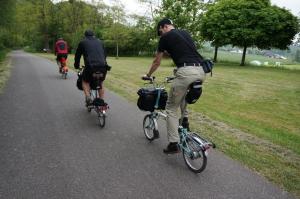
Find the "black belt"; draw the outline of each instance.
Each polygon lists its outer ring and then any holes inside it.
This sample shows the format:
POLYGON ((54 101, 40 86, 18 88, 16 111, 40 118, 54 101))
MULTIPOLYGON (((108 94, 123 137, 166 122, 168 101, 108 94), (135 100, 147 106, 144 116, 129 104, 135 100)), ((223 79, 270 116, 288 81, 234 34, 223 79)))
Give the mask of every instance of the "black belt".
POLYGON ((184 63, 181 65, 177 66, 177 68, 185 67, 189 66, 193 66, 198 67, 202 65, 199 63, 184 63))

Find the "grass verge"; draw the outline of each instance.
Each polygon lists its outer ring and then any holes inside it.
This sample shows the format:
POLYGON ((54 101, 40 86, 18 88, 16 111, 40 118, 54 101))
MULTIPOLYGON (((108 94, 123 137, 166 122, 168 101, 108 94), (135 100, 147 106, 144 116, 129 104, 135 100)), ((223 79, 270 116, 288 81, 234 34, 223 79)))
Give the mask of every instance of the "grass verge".
POLYGON ((10 75, 10 59, 6 57, 6 53, 2 52, 0 52, 1 56, 0 54, 0 95, 3 91, 3 87, 4 89, 5 84, 8 79, 10 75))
MULTIPOLYGON (((249 167, 283 188, 300 196, 300 75, 300 71, 280 68, 260 67, 249 66, 241 67, 234 63, 226 63, 216 63, 212 79, 208 76, 204 84, 204 91, 202 96, 198 103, 189 107, 191 111, 191 122, 193 129, 212 140, 217 144, 219 150, 249 167)), ((146 73, 152 61, 152 58, 145 58, 126 57, 117 59, 113 58, 108 58, 109 64, 113 66, 112 71, 108 73, 105 86, 132 101, 136 103, 137 97, 136 91, 143 86, 140 76, 146 73)), ((170 60, 164 60, 161 66, 155 74, 158 80, 163 80, 163 77, 170 76, 172 69, 170 60)), ((72 66, 74 58, 70 55, 67 63, 72 66)), ((41 55, 49 58, 49 55, 43 54, 41 55)), ((50 56, 54 61, 54 56, 50 56)))

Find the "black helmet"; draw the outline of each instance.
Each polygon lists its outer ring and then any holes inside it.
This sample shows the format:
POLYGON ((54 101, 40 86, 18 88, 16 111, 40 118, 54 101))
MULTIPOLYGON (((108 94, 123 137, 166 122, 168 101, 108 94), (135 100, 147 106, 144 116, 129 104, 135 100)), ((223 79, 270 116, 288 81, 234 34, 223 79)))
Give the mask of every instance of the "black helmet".
POLYGON ((94 36, 94 34, 92 30, 86 30, 84 34, 86 37, 90 36, 94 36))
POLYGON ((160 36, 160 30, 159 32, 160 27, 162 27, 167 24, 169 25, 173 25, 173 22, 169 19, 167 18, 163 18, 165 19, 160 20, 157 25, 157 35, 160 36))

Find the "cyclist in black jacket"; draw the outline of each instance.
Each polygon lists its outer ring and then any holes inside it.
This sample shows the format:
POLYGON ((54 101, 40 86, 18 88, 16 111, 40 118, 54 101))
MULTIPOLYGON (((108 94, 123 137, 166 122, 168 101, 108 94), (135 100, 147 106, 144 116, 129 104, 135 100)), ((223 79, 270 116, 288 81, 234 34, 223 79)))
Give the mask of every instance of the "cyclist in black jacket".
POLYGON ((103 82, 105 78, 107 71, 106 53, 104 47, 103 42, 96 38, 91 30, 86 30, 85 33, 85 38, 80 42, 76 51, 75 57, 74 68, 79 69, 81 55, 83 55, 84 59, 85 68, 84 68, 82 76, 82 85, 84 93, 86 97, 86 105, 90 105, 92 102, 90 95, 90 84, 92 80, 92 74, 95 72, 100 71, 104 74, 103 81, 101 81, 101 86, 102 88, 98 91, 99 93, 100 98, 103 99, 104 97, 104 91, 103 82))

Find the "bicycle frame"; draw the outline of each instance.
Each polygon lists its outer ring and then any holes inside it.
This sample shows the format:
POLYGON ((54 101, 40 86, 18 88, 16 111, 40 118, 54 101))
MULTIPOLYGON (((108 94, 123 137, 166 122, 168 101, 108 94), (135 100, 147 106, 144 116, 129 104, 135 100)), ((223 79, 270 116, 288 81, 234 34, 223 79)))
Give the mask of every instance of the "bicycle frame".
POLYGON ((190 149, 188 144, 187 143, 187 138, 190 137, 191 141, 197 145, 200 149, 204 151, 204 152, 207 157, 208 153, 207 150, 212 146, 214 145, 212 144, 199 136, 200 135, 194 134, 193 136, 189 136, 193 133, 187 131, 187 129, 182 127, 183 126, 179 126, 178 132, 180 137, 180 141, 178 144, 179 148, 185 153, 191 157, 196 158, 200 157, 199 153, 198 151, 194 151, 191 149, 190 149), (198 137, 195 137, 196 136, 198 137))
MULTIPOLYGON (((165 88, 165 84, 171 82, 169 81, 174 79, 174 77, 167 77, 165 83, 164 81, 162 85, 157 84, 154 80, 155 79, 151 80, 150 84, 153 84, 153 86, 158 92, 157 99, 156 97, 155 109, 152 113, 151 111, 151 116, 153 119, 154 124, 150 124, 155 126, 154 130, 158 130, 158 127, 157 120, 161 118, 165 120, 166 120, 167 116, 168 115, 162 112, 163 111, 159 111, 155 110, 158 108, 161 94, 161 91, 165 88)), ((180 141, 178 145, 183 152, 187 154, 196 158, 198 154, 193 153, 193 151, 189 148, 187 143, 187 139, 191 133, 192 132, 188 132, 187 128, 183 128, 182 126, 179 126, 178 131, 180 139, 180 141)), ((203 150, 204 150, 205 154, 206 156, 207 154, 207 149, 209 149, 212 145, 214 148, 214 145, 198 135, 196 133, 194 137, 190 139, 203 150)))

